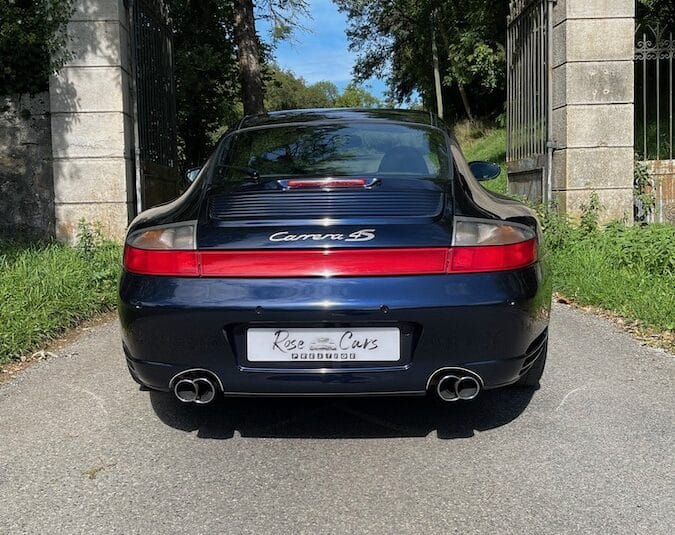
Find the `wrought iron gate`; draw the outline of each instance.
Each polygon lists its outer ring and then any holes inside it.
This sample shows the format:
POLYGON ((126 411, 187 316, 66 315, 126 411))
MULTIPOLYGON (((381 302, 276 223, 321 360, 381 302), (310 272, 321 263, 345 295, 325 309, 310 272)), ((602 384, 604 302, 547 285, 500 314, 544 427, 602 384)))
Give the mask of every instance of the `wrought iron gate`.
POLYGON ((656 199, 655 221, 675 223, 675 165, 673 139, 674 79, 673 61, 675 57, 675 44, 673 27, 638 25, 636 32, 635 60, 636 64, 636 133, 635 146, 638 157, 645 161, 654 179, 654 187, 656 199))
POLYGON ((551 197, 551 155, 553 148, 551 140, 551 110, 552 79, 551 74, 552 0, 511 0, 507 34, 507 162, 509 170, 509 191, 537 202, 549 202, 551 197))
POLYGON ((131 27, 134 98, 136 187, 136 209, 140 211, 176 197, 180 192, 181 183, 177 166, 176 111, 172 32, 168 22, 168 15, 162 0, 128 0, 131 27))

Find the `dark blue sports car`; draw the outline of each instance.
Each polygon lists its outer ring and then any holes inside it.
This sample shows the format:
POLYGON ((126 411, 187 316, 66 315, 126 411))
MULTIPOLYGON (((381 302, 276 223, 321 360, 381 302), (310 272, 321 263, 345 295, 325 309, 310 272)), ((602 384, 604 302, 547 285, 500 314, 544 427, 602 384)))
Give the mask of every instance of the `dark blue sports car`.
POLYGON ((225 135, 203 168, 188 173, 192 186, 174 202, 142 212, 130 226, 125 246, 119 310, 123 331, 123 344, 131 376, 148 388, 173 392, 180 401, 206 404, 220 394, 236 396, 438 395, 443 401, 472 400, 483 390, 513 385, 537 386, 545 366, 551 293, 538 219, 532 210, 515 201, 487 191, 477 182, 497 176, 499 167, 487 162, 467 163, 451 131, 431 113, 394 110, 298 110, 247 117, 225 135))

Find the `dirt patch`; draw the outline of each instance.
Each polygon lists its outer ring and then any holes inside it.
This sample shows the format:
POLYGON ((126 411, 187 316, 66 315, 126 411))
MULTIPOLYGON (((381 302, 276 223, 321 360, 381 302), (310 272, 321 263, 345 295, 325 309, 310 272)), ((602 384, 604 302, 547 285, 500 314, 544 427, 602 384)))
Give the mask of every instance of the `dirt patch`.
POLYGON ((6 383, 13 379, 17 374, 26 369, 35 363, 40 361, 58 357, 72 355, 63 353, 64 348, 83 335, 100 325, 113 320, 117 317, 117 311, 108 311, 83 322, 76 327, 68 329, 58 337, 45 344, 43 348, 30 355, 24 355, 19 359, 0 366, 0 384, 6 383))

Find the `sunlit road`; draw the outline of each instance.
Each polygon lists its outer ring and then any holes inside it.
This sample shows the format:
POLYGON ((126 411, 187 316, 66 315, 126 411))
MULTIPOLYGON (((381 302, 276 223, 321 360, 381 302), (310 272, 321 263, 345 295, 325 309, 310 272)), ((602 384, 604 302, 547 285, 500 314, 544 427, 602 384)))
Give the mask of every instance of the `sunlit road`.
POLYGON ((36 364, 0 389, 0 533, 468 533, 673 533, 675 529, 675 421, 674 356, 643 346, 605 320, 561 306, 554 307, 549 365, 540 391, 511 390, 488 393, 472 404, 441 405, 430 399, 303 400, 228 400, 201 410, 177 404, 168 395, 141 391, 126 373, 116 321, 95 328, 61 351, 66 355, 36 364))

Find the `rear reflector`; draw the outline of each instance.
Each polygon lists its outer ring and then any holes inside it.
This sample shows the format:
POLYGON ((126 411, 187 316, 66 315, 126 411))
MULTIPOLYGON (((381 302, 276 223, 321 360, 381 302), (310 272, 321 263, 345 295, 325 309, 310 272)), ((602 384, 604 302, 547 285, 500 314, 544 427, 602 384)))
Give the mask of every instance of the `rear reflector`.
POLYGON ((255 251, 227 252, 218 251, 201 253, 202 276, 263 277, 303 277, 366 276, 401 275, 444 273, 447 260, 447 250, 439 248, 425 249, 343 249, 255 251))
POLYGON ((126 245, 123 265, 127 271, 140 274, 191 277, 265 277, 269 278, 318 277, 426 275, 452 273, 469 273, 512 270, 528 266, 537 260, 537 248, 535 239, 520 243, 502 245, 443 248, 367 249, 313 249, 283 250, 197 251, 143 250, 126 245))

